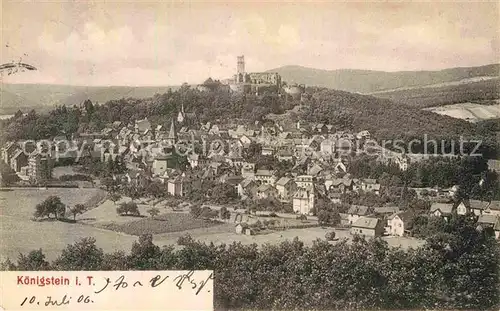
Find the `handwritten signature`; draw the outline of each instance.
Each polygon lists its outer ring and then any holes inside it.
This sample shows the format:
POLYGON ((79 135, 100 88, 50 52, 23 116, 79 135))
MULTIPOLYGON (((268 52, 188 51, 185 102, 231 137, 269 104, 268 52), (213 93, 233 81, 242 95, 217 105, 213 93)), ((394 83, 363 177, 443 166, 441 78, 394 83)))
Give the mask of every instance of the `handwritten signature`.
POLYGON ((109 278, 105 278, 106 284, 99 290, 94 293, 98 294, 104 291, 110 284, 116 291, 118 290, 126 288, 130 286, 133 287, 138 287, 149 286, 155 288, 163 284, 167 279, 171 279, 172 281, 179 290, 188 285, 194 291, 197 296, 202 290, 208 282, 214 279, 213 272, 207 278, 200 280, 196 280, 194 276, 196 272, 192 270, 185 273, 180 274, 173 278, 172 279, 169 275, 165 276, 158 274, 150 279, 146 282, 142 282, 138 280, 134 280, 130 281, 126 279, 125 275, 122 275, 113 281, 109 278))

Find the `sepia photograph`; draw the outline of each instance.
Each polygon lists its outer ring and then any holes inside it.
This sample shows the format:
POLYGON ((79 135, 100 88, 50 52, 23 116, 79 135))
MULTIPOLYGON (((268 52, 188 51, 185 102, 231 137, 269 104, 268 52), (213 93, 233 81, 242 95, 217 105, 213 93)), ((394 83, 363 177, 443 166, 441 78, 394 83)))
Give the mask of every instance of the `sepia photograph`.
POLYGON ((1 1, 0 107, 0 309, 9 310, 419 310, 500 310, 500 1, 383 1, 293 1, 1 1))

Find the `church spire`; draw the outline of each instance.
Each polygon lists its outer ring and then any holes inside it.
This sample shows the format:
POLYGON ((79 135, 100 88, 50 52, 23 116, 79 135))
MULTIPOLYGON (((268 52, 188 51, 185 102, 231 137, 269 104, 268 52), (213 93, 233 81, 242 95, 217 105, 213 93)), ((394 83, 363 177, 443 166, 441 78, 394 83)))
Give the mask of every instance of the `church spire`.
POLYGON ((175 126, 175 121, 173 117, 171 120, 170 130, 167 138, 169 142, 174 143, 178 142, 177 141, 177 134, 175 126))

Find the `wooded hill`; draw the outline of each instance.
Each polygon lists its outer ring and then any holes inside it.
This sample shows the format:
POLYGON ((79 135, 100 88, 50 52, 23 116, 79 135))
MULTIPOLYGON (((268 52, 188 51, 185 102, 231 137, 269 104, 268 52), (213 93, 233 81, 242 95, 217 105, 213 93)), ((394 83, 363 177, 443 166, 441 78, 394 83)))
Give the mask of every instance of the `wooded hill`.
POLYGON ((345 69, 335 70, 327 70, 311 68, 299 66, 285 66, 269 70, 269 72, 276 72, 280 74, 283 80, 289 83, 296 83, 360 93, 370 93, 385 90, 392 90, 404 87, 416 87, 462 80, 477 77, 498 77, 500 74, 500 64, 494 64, 476 67, 452 68, 438 71, 409 71, 391 72, 364 70, 345 69))

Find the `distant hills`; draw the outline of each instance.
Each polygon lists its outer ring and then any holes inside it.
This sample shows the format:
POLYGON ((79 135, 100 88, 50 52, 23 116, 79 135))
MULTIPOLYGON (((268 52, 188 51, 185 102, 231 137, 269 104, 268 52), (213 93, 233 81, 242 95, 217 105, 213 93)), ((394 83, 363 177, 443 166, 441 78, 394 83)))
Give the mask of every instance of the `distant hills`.
POLYGON ((366 94, 403 88, 419 87, 437 84, 454 82, 467 79, 482 77, 500 77, 500 63, 476 67, 467 67, 453 68, 437 71, 409 71, 391 72, 347 69, 333 70, 327 70, 317 69, 299 66, 286 66, 273 69, 267 72, 277 72, 282 76, 283 80, 289 83, 294 83, 305 84, 309 86, 317 86, 346 91, 366 94))
POLYGON ((24 112, 34 109, 38 111, 42 111, 51 109, 57 105, 66 105, 70 106, 80 104, 86 99, 90 99, 95 102, 104 103, 110 100, 125 98, 144 98, 151 97, 158 93, 162 94, 168 91, 168 89, 176 89, 178 86, 152 87, 137 87, 123 86, 93 87, 62 85, 34 84, 2 84, 1 94, 0 98, 1 102, 0 109, 0 114, 13 114, 19 109, 24 112))
MULTIPOLYGON (((488 100, 500 98, 500 63, 478 67, 454 68, 437 71, 413 71, 391 72, 346 69, 340 70, 326 70, 310 68, 299 66, 286 66, 270 70, 268 72, 277 72, 289 83, 297 83, 371 95, 382 98, 390 99, 397 103, 406 104, 419 107, 427 107, 476 100, 488 100)), ((116 99, 127 98, 145 98, 164 93, 170 89, 175 89, 179 86, 133 87, 125 86, 91 87, 63 85, 23 84, 2 84, 0 95, 0 114, 13 114, 20 109, 24 112, 34 109, 41 111, 45 111, 62 104, 71 106, 82 102, 87 99, 101 103, 116 99)))

